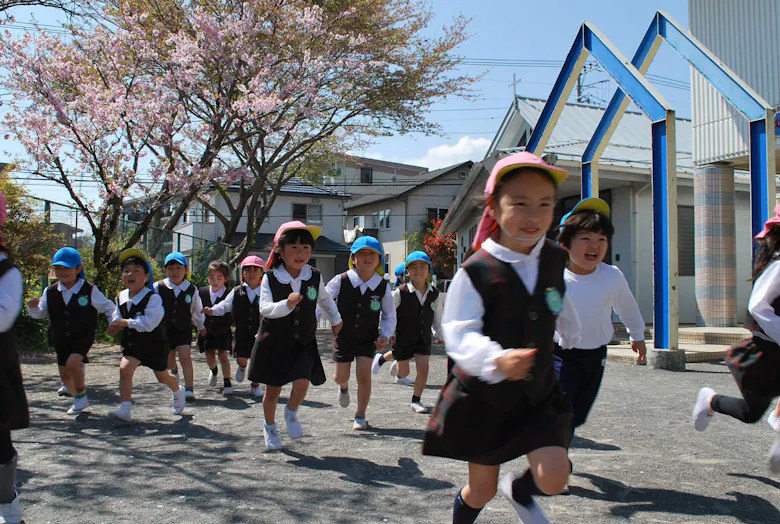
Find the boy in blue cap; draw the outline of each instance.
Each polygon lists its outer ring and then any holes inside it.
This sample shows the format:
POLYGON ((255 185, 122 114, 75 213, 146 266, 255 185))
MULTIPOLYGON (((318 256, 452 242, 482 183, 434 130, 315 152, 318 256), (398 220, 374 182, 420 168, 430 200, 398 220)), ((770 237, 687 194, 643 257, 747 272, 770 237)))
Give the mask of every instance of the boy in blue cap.
POLYGON ((381 243, 376 238, 365 236, 357 239, 352 245, 348 271, 333 278, 325 287, 336 302, 343 321, 343 327, 339 333, 334 344, 335 373, 333 379, 339 386, 339 404, 346 409, 350 401, 348 386, 352 361, 356 360, 356 371, 358 403, 353 425, 353 430, 364 430, 368 428, 365 416, 371 392, 371 363, 376 350, 383 351, 395 330, 396 314, 390 287, 384 277, 384 257, 381 243))
POLYGON ((86 281, 80 253, 73 248, 65 247, 56 252, 51 263, 58 281, 47 287, 40 299, 34 299, 28 302, 28 311, 31 317, 37 319, 48 317, 50 321, 48 338, 50 347, 55 348, 60 375, 64 386, 74 394, 73 406, 68 410, 67 414, 78 415, 88 406, 83 363, 94 341, 97 327, 98 313, 104 314, 110 321, 115 311, 115 305, 94 285, 86 281))
POLYGON ((405 283, 406 265, 404 261, 396 266, 395 271, 396 280, 394 284, 393 289, 395 289, 399 287, 405 283))
POLYGON ((432 340, 432 330, 439 291, 431 285, 433 272, 432 262, 424 251, 416 251, 409 254, 404 264, 404 270, 407 275, 407 282, 392 291, 397 317, 396 335, 390 339, 393 349, 384 354, 376 352, 372 366, 372 373, 377 374, 386 360, 395 359, 391 368, 391 375, 397 375, 395 380, 396 384, 413 385, 414 389, 410 408, 417 413, 424 414, 430 412, 421 402, 421 396, 427 383, 432 340), (410 370, 409 362, 414 357, 417 378, 413 381, 408 378, 410 370))
POLYGON ((173 252, 165 257, 164 266, 166 278, 154 284, 154 291, 161 297, 165 313, 164 326, 169 349, 168 364, 172 374, 178 378, 178 370, 176 362, 177 353, 182 367, 187 401, 194 401, 194 372, 192 363, 191 348, 193 339, 192 326, 196 327, 200 336, 205 336, 206 332, 202 301, 196 287, 190 283, 190 274, 186 258, 181 252, 173 252))

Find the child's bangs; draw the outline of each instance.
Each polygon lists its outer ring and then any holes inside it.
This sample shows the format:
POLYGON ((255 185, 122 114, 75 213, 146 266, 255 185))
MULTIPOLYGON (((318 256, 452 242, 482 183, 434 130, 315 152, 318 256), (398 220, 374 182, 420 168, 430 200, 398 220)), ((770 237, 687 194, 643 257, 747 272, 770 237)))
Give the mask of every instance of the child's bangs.
POLYGON ((315 244, 315 241, 312 235, 308 230, 300 229, 293 229, 284 232, 279 239, 279 246, 284 247, 284 246, 298 243, 311 246, 313 248, 315 244))

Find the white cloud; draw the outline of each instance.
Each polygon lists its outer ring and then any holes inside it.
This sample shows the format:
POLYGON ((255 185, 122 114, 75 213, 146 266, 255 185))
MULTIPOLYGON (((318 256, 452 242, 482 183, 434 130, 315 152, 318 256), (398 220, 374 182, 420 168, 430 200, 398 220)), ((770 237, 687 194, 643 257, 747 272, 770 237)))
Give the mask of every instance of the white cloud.
POLYGON ((427 153, 424 157, 407 159, 402 162, 409 164, 423 166, 432 170, 460 163, 469 160, 477 161, 482 160, 492 140, 485 138, 476 138, 465 136, 460 138, 456 144, 451 145, 445 144, 428 149, 427 153))

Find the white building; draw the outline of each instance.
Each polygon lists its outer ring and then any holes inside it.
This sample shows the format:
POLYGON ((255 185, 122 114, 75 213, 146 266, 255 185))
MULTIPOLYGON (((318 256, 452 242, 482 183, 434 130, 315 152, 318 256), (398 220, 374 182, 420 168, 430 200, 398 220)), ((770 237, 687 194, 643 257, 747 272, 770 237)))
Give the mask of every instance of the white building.
POLYGON ((428 172, 428 168, 356 156, 350 156, 335 162, 333 172, 327 176, 322 177, 322 185, 330 189, 350 194, 354 198, 358 198, 363 195, 374 194, 399 182, 405 182, 412 183, 415 178, 428 172))
MULTIPOLYGON (((651 156, 650 122, 644 115, 634 112, 626 112, 599 162, 600 196, 611 204, 615 233, 606 261, 619 267, 626 277, 647 323, 653 322, 652 225, 652 209, 650 176, 651 156)), ((458 259, 460 263, 476 232, 476 225, 482 210, 473 204, 474 197, 482 192, 489 172, 498 155, 505 151, 523 148, 545 104, 545 100, 518 97, 516 105, 512 104, 484 160, 472 168, 443 225, 443 234, 457 233, 458 259)), ((691 120, 676 119, 677 139, 679 267, 679 316, 681 324, 694 324, 697 320, 697 307, 694 289, 694 221, 692 139, 691 120)), ((569 178, 560 189, 555 223, 580 200, 580 159, 596 126, 604 112, 603 108, 571 103, 565 107, 544 153, 557 156, 556 165, 569 170, 569 178)), ((749 179, 745 173, 737 172, 735 179, 736 248, 737 279, 736 294, 737 312, 745 311, 750 290, 751 254, 749 179)))

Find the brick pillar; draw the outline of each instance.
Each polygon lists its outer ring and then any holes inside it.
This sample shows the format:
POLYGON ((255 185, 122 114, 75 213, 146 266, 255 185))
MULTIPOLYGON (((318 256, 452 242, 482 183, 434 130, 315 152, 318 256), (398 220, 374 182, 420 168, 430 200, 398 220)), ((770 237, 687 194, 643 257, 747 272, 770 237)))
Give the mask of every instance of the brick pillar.
POLYGON ((736 260, 734 171, 732 167, 724 165, 706 165, 695 168, 694 175, 695 237, 695 292, 698 308, 697 325, 712 327, 730 327, 736 325, 736 260))

